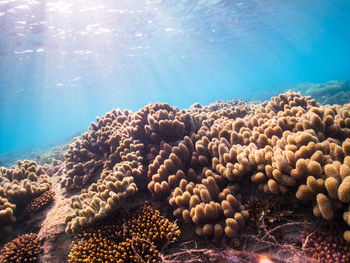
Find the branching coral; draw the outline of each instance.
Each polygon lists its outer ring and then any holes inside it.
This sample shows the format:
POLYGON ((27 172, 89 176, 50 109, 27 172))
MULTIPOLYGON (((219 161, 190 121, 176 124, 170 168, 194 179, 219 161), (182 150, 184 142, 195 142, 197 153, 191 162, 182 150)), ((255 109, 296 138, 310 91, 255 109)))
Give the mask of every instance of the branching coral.
POLYGON ((113 150, 118 147, 123 136, 120 129, 125 121, 129 118, 130 112, 126 111, 122 112, 119 110, 114 110, 108 113, 103 118, 97 118, 97 124, 93 123, 91 125, 89 131, 81 135, 81 138, 76 138, 74 143, 70 144, 68 151, 64 154, 65 160, 64 164, 65 168, 66 178, 62 181, 62 185, 68 189, 80 189, 91 180, 98 178, 98 174, 100 173, 104 163, 109 157, 113 150))
POLYGON ((20 204, 24 204, 29 201, 33 198, 43 193, 51 188, 51 184, 48 177, 45 172, 43 168, 32 161, 18 161, 18 166, 14 166, 9 169, 2 167, 0 171, 0 196, 7 198, 11 203, 20 204))
MULTIPOLYGON (((248 200, 242 199, 242 185, 256 184, 261 191, 270 194, 295 194, 298 199, 314 203, 314 215, 330 220, 340 210, 349 205, 350 145, 350 105, 338 106, 320 106, 311 98, 290 91, 258 105, 242 104, 235 105, 222 103, 205 107, 197 105, 188 110, 179 110, 166 104, 157 103, 148 105, 136 113, 115 111, 108 113, 94 124, 81 140, 77 140, 66 154, 66 178, 64 185, 69 181, 75 187, 89 186, 71 200, 72 212, 67 218, 67 233, 73 233, 85 226, 110 214, 121 205, 121 201, 143 188, 143 184, 136 184, 147 172, 148 188, 154 197, 163 200, 167 200, 174 209, 173 214, 184 221, 195 225, 195 232, 199 235, 215 240, 235 238, 238 231, 246 225, 249 215, 246 205, 248 200), (95 168, 98 162, 98 169, 89 170, 90 165, 95 168)), ((349 223, 349 211, 344 211, 344 221, 349 223)), ((344 232, 344 237, 349 240, 350 232, 344 232)))
POLYGON ((77 239, 73 242, 73 247, 69 255, 69 262, 73 263, 78 262, 99 262, 100 259, 106 262, 159 262, 160 257, 160 253, 164 246, 171 242, 176 241, 180 233, 178 226, 167 219, 160 216, 158 211, 152 209, 149 203, 145 203, 122 221, 115 224, 105 224, 99 227, 91 228, 78 235, 77 239))
POLYGON ((38 257, 42 250, 40 247, 40 242, 38 239, 36 234, 30 233, 32 234, 26 234, 18 237, 10 242, 6 243, 0 252, 0 262, 5 263, 11 263, 15 262, 17 263, 32 262, 36 262, 38 257))
MULTIPOLYGON (((194 232, 205 240, 226 241, 232 245, 246 225, 264 223, 262 228, 266 229, 265 221, 260 220, 261 215, 270 222, 277 220, 280 215, 292 213, 293 207, 278 210, 276 215, 268 211, 273 202, 265 203, 252 194, 259 191, 281 197, 295 195, 296 199, 308 204, 315 216, 330 220, 343 213, 344 222, 350 226, 350 105, 319 106, 313 99, 294 92, 287 92, 258 105, 241 102, 221 102, 208 106, 194 105, 188 110, 181 110, 164 103, 150 104, 136 112, 114 110, 92 123, 88 131, 74 141, 66 151, 61 185, 68 195, 72 194, 70 202, 71 213, 66 217, 66 233, 74 235, 102 220, 120 209, 124 209, 125 201, 139 191, 149 191, 154 199, 170 204, 174 216, 193 226, 194 232), (248 203, 250 196, 254 202, 248 203)), ((139 209, 122 222, 89 229, 78 237, 70 254, 70 262, 84 262, 98 260, 125 262, 160 261, 162 247, 169 241, 176 239, 179 231, 176 227, 146 205, 139 209)), ((13 221, 15 208, 22 207, 39 195, 44 194, 26 207, 30 210, 36 210, 52 197, 51 186, 45 171, 33 162, 25 161, 9 169, 1 168, 0 185, 0 216, 1 230, 7 230, 13 221)), ((350 230, 343 232, 344 239, 350 242, 350 230)))
POLYGON ((152 160, 151 154, 157 155, 161 144, 180 138, 196 127, 196 121, 189 114, 179 113, 178 109, 165 104, 158 103, 149 105, 134 114, 128 112, 123 114, 119 111, 113 111, 98 120, 98 124, 92 124, 91 128, 84 136, 83 142, 76 140, 65 155, 66 177, 62 184, 68 188, 80 188, 91 180, 90 184, 88 188, 72 198, 71 205, 73 212, 66 220, 68 233, 74 233, 81 227, 93 222, 106 216, 117 208, 125 198, 137 192, 138 188, 134 181, 145 171, 143 155, 152 160), (92 167, 96 167, 96 162, 100 162, 101 166, 98 171, 85 169, 91 162, 92 167), (82 153, 87 153, 92 158, 80 159, 82 153), (96 142, 95 148, 90 146, 92 141, 96 142), (90 153, 94 148, 95 154, 90 153), (76 173, 79 166, 80 173, 76 173), (96 182, 91 181, 95 177, 96 182), (96 153, 98 147, 99 153, 96 153))
MULTIPOLYGON (((294 191, 299 186, 296 195, 298 199, 311 200, 315 203, 314 213, 330 220, 336 211, 348 203, 348 182, 349 168, 348 161, 350 129, 350 105, 341 106, 319 106, 309 97, 302 97, 299 93, 288 92, 272 99, 256 107, 252 113, 240 118, 230 119, 222 117, 206 120, 198 131, 174 146, 166 146, 150 167, 148 176, 152 179, 148 186, 154 196, 169 196, 169 204, 176 207, 174 215, 181 217, 187 222, 197 224, 197 234, 218 237, 224 228, 226 237, 233 237, 238 229, 243 226, 249 215, 241 204, 241 198, 237 192, 239 185, 246 181, 247 176, 251 177, 251 181, 259 185, 259 189, 267 193, 276 194, 294 191), (203 215, 207 220, 198 220, 203 215)), ((346 211, 344 218, 346 222, 349 215, 346 211)))
POLYGON ((0 168, 0 228, 1 232, 0 237, 7 235, 11 228, 11 224, 15 221, 14 212, 19 209, 24 208, 24 206, 34 198, 43 193, 51 188, 51 184, 48 177, 43 168, 32 161, 18 161, 18 165, 8 169, 3 167, 0 168))
POLYGON ((10 232, 11 232, 11 224, 15 222, 16 219, 15 218, 13 214, 13 212, 16 206, 13 204, 9 203, 7 199, 0 196, 0 239, 5 236, 10 232))

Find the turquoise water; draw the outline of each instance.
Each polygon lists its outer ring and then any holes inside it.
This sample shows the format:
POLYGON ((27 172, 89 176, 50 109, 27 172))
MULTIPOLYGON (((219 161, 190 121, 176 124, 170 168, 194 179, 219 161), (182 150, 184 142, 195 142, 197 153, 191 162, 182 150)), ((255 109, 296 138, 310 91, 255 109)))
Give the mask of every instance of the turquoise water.
POLYGON ((230 100, 235 98, 263 100, 289 87, 306 82, 322 83, 331 80, 345 80, 350 78, 350 1, 271 1, 187 0, 142 1, 138 0, 76 0, 72 1, 6 0, 0 2, 0 154, 15 152, 33 152, 62 142, 86 129, 94 118, 114 108, 137 110, 150 102, 162 101, 183 109, 196 102, 207 104, 216 100, 230 100))

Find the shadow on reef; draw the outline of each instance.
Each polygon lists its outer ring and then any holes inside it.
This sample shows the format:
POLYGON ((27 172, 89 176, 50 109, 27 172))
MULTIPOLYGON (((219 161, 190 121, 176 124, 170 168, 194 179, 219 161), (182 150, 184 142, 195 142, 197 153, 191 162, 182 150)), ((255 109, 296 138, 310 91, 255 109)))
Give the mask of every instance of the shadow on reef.
POLYGON ((146 262, 151 259, 156 262, 257 262, 265 255, 274 262, 302 262, 316 260, 320 262, 346 262, 349 257, 350 222, 350 105, 318 105, 314 99, 290 91, 263 103, 252 103, 240 101, 220 102, 207 106, 195 104, 186 110, 181 110, 164 103, 150 104, 136 112, 113 110, 91 124, 89 130, 74 140, 65 153, 63 162, 55 162, 44 168, 31 161, 19 162, 18 166, 1 170, 0 193, 0 222, 7 241, 30 230, 14 224, 15 216, 31 202, 38 206, 55 193, 54 201, 51 206, 40 211, 43 220, 32 226, 41 243, 42 253, 39 257, 39 262, 83 262, 90 254, 107 262, 146 262), (338 225, 338 232, 329 236, 316 234, 312 227, 324 228, 323 222, 332 222, 338 225), (153 209, 148 203, 138 216, 129 211, 141 204, 146 200, 152 201, 153 209), (163 249, 164 243, 177 239, 176 243, 163 249), (172 231, 168 237, 169 229, 177 229, 177 224, 182 232, 172 231), (330 242, 334 243, 340 249, 328 247, 330 242), (317 244, 316 250, 309 249, 311 244, 317 244), (320 253, 321 249, 328 252, 327 257, 320 253), (105 255, 107 251, 113 251, 113 256, 105 255), (11 226, 18 228, 11 234, 11 226), (176 224, 170 222, 177 217, 176 224), (169 220, 159 215, 168 216, 169 220))

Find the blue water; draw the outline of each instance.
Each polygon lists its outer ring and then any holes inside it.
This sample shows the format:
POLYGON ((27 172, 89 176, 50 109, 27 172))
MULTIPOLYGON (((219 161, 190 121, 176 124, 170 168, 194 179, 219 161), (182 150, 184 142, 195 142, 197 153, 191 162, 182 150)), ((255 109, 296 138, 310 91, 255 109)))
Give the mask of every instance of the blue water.
POLYGON ((0 153, 34 151, 59 143, 88 128, 89 124, 95 118, 114 108, 137 110, 150 102, 162 101, 181 108, 188 107, 195 102, 207 104, 216 100, 230 100, 234 98, 253 99, 267 99, 287 87, 306 82, 324 82, 330 80, 350 79, 350 1, 295 1, 173 0, 117 0, 64 0, 60 1, 28 0, 0 0, 0 153))

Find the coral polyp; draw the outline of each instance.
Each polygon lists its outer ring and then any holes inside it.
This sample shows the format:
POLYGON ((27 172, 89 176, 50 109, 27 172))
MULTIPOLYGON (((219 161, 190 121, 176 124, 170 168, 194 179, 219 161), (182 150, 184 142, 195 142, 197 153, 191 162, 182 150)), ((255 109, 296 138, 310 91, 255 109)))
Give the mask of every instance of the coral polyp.
POLYGON ((12 263, 17 262, 15 263, 33 262, 31 263, 37 262, 38 256, 42 251, 40 244, 40 240, 38 239, 36 234, 32 233, 30 234, 26 234, 18 237, 10 242, 6 243, 0 252, 0 262, 5 263, 12 263))
POLYGON ((120 263, 135 262, 150 262, 154 263, 159 262, 161 255, 160 251, 167 245, 176 241, 180 234, 180 231, 176 223, 172 223, 167 219, 160 216, 159 211, 153 209, 149 203, 145 203, 123 219, 119 219, 117 223, 107 223, 100 226, 98 224, 94 227, 89 228, 82 233, 79 234, 73 243, 73 247, 69 255, 69 263, 92 262, 100 262, 101 259, 104 262, 116 262, 120 263))

